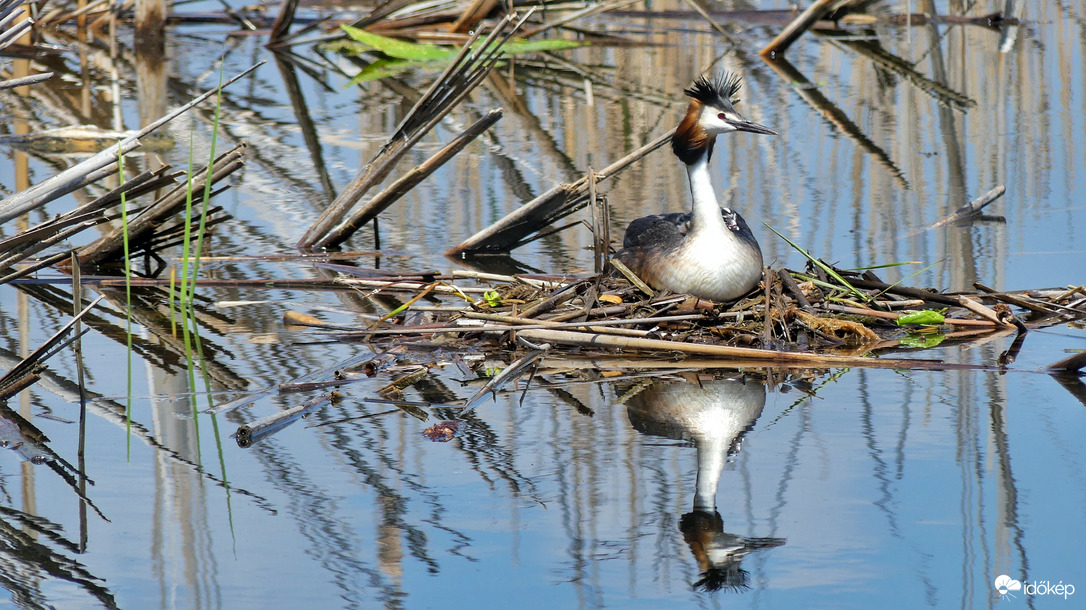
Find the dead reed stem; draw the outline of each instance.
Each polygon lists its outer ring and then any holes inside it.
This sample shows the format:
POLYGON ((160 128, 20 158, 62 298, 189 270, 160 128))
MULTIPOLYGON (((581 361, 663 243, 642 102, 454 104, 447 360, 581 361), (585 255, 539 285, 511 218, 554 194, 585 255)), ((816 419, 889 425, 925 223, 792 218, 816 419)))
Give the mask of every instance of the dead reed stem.
MULTIPOLYGON (((446 252, 446 256, 461 256, 465 254, 485 252, 506 252, 528 235, 542 229, 587 202, 589 180, 585 177, 573 183, 564 183, 557 185, 446 252)), ((611 177, 668 142, 673 134, 669 132, 625 156, 594 175, 596 184, 611 177)))

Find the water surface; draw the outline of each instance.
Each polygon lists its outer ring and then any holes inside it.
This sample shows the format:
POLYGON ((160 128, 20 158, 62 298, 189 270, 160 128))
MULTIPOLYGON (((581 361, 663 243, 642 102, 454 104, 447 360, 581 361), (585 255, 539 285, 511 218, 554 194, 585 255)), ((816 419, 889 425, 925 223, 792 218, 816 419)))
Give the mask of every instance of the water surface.
MULTIPOLYGON (((383 314, 396 303, 344 292, 205 288, 196 307, 203 368, 190 378, 179 328, 171 325, 163 291, 137 290, 130 390, 126 381, 123 294, 113 291, 83 343, 89 402, 85 494, 109 522, 81 503, 69 468, 79 466, 75 358, 67 351, 53 358, 41 382, 10 403, 46 435, 54 455, 36 459, 25 444, 0 451, 0 520, 6 545, 0 575, 13 603, 23 606, 220 607, 319 606, 336 607, 868 607, 874 598, 887 607, 1074 607, 1074 598, 1016 592, 1001 602, 994 578, 1086 587, 1082 562, 1086 410, 1082 383, 1032 372, 1086 346, 1081 328, 1064 325, 1030 333, 1011 372, 808 371, 796 373, 695 367, 611 382, 589 363, 549 370, 526 394, 504 393, 477 409, 451 443, 431 443, 420 434, 427 424, 400 413, 329 424, 389 409, 368 401, 392 374, 349 386, 345 399, 245 450, 228 437, 239 425, 303 402, 313 394, 276 394, 220 416, 202 412, 213 405, 370 352, 364 344, 314 342, 279 321, 287 308, 344 320, 315 306, 383 314), (221 301, 262 301, 233 308, 221 301)), ((755 54, 779 26, 736 25, 742 45, 733 50, 698 20, 654 22, 654 47, 581 48, 513 66, 515 100, 489 81, 417 147, 408 161, 420 162, 489 108, 505 107, 502 122, 380 217, 380 253, 370 226, 348 243, 362 268, 451 271, 467 265, 441 256, 444 251, 553 185, 602 167, 673 127, 684 109, 680 90, 702 71, 729 69, 744 75, 739 112, 780 131, 779 138, 739 134, 721 139, 713 162, 721 200, 744 213, 773 266, 802 267, 802 258, 760 223, 766 223, 828 261, 854 267, 916 260, 918 264, 880 270, 886 279, 947 290, 971 289, 974 280, 1003 290, 1083 284, 1086 170, 1083 4, 1026 3, 1016 28, 945 25, 878 27, 838 41, 806 34, 788 53, 790 68, 766 64, 755 54), (1000 183, 1008 192, 985 212, 1003 219, 931 229, 927 226, 1000 183), (559 60, 580 66, 574 79, 559 60)), ((210 242, 211 256, 283 254, 381 145, 437 71, 419 70, 355 88, 329 68, 319 73, 329 88, 298 72, 307 112, 294 108, 284 92, 291 73, 272 62, 226 92, 219 148, 248 141, 247 165, 218 200, 234 216, 210 242), (312 121, 321 146, 308 147, 298 117, 312 121)), ((270 56, 255 35, 223 50, 223 30, 207 25, 173 31, 165 74, 171 106, 216 83, 219 54, 228 75, 270 56)), ((70 288, 0 287, 0 354, 7 369, 69 319, 70 288)), ((606 184, 616 237, 631 218, 687 206, 685 174, 665 148, 606 184)), ((3 112, 42 127, 88 121, 109 127, 114 105, 107 94, 63 84, 21 105, 6 97, 3 112)), ((554 273, 591 269, 591 234, 579 227, 532 243, 500 263, 554 273)), ((211 278, 325 278, 329 272, 303 263, 241 261, 205 265, 211 278)), ((450 365, 407 391, 407 398, 445 403, 470 397, 479 385, 450 365)), ((176 144, 163 157, 184 166, 191 141, 199 159, 211 146, 208 109, 167 127, 176 144)), ((1008 337, 933 350, 922 356, 989 365, 1010 345, 1008 337)), ((132 53, 119 58, 124 127, 137 128, 142 107, 132 53)), ((39 182, 67 161, 32 155, 28 175, 39 182)), ((11 192, 23 157, 7 148, 0 187, 11 192)), ((629 32, 641 22, 604 15, 593 25, 629 32)), ((70 197, 31 215, 33 223, 74 205, 70 197)), ((974 6, 971 15, 1004 8, 1001 2, 974 6)), ((69 74, 83 73, 75 57, 64 57, 69 74)), ((957 2, 935 2, 938 13, 956 10, 957 2)))

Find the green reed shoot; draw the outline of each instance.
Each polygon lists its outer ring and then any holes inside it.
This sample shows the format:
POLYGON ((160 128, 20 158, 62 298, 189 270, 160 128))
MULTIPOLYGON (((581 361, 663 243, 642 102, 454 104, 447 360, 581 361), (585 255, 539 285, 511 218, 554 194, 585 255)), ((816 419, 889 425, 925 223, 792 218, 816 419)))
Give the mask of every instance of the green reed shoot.
POLYGON ((804 249, 791 240, 786 237, 770 225, 763 221, 763 224, 792 247, 814 264, 821 268, 854 295, 866 302, 872 301, 872 297, 860 291, 854 287, 831 267, 810 254, 804 249))
MULTIPOLYGON (((131 268, 128 224, 127 219, 127 209, 126 194, 122 189, 120 203, 121 219, 123 232, 122 237, 126 301, 126 334, 127 342, 126 365, 127 376, 126 381, 127 386, 126 397, 126 421, 127 455, 130 460, 131 442, 131 422, 133 373, 132 368, 132 330, 131 309, 132 305, 131 290, 131 268)), ((123 187, 125 179, 124 156, 118 143, 118 173, 120 182, 123 187)))
POLYGON ((209 158, 201 205, 199 226, 193 254, 191 272, 189 268, 189 260, 192 236, 191 230, 193 199, 192 179, 193 165, 193 146, 190 135, 189 161, 183 241, 182 270, 179 297, 182 302, 191 302, 195 287, 206 230, 207 215, 212 186, 211 171, 215 160, 217 140, 220 122, 223 79, 223 70, 220 68, 220 78, 216 98, 212 127, 209 158))

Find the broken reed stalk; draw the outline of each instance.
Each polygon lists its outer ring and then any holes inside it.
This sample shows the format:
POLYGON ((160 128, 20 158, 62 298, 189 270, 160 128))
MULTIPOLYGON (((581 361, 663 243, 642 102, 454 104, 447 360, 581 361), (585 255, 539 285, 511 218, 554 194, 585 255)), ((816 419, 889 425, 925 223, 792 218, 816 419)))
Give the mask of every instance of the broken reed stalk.
POLYGON ((922 360, 860 357, 784 351, 679 342, 655 339, 624 337, 572 331, 543 329, 539 330, 519 330, 517 334, 529 340, 576 346, 616 349, 641 352, 678 352, 684 354, 714 357, 744 363, 748 361, 765 362, 780 365, 791 365, 815 367, 851 367, 934 370, 953 369, 990 370, 985 366, 947 363, 939 360, 922 360))
POLYGON ((221 86, 206 92, 144 127, 134 135, 130 136, 50 178, 38 184, 28 188, 0 202, 0 225, 87 184, 85 178, 89 174, 116 163, 118 154, 125 154, 140 146, 139 138, 147 136, 160 127, 213 95, 218 91, 245 76, 265 63, 262 61, 224 82, 221 86))
MULTIPOLYGON (((303 375, 287 380, 282 384, 305 383, 335 376, 339 370, 348 370, 358 365, 371 355, 365 352, 361 352, 337 362, 324 369, 307 373, 303 375)), ((203 412, 209 414, 217 414, 237 409, 273 395, 279 392, 279 386, 270 386, 258 391, 247 394, 236 399, 207 409, 203 412)))
POLYGON ((501 390, 506 384, 518 378, 530 367, 535 366, 538 360, 548 352, 549 346, 539 349, 535 349, 512 363, 491 379, 470 398, 458 415, 462 416, 471 411, 485 400, 488 393, 496 400, 496 392, 501 390))
POLYGON ((235 433, 235 438, 239 447, 246 448, 280 430, 292 423, 327 404, 336 404, 343 396, 335 392, 331 392, 314 398, 299 405, 277 413, 240 426, 235 433))
POLYGON ((610 219, 609 208, 606 197, 600 196, 597 192, 596 174, 590 166, 587 173, 589 192, 589 205, 591 209, 594 264, 594 271, 597 275, 603 272, 610 257, 610 219))
POLYGON ((478 48, 473 48, 481 35, 481 30, 472 35, 452 62, 408 113, 389 139, 377 154, 342 191, 295 245, 300 248, 311 248, 334 229, 367 191, 386 177, 403 155, 453 109, 462 99, 480 83, 500 57, 499 50, 524 21, 513 23, 517 15, 513 14, 505 17, 478 48))
POLYGON ((44 181, 13 195, 0 203, 0 225, 73 191, 85 185, 84 176, 115 163, 119 154, 126 154, 140 146, 139 140, 134 137, 120 141, 116 146, 110 147, 44 181))
POLYGON ((492 110, 420 165, 416 166, 391 185, 372 198, 364 205, 353 209, 345 221, 334 228, 314 245, 318 248, 332 248, 341 244, 351 237, 355 232, 386 209, 432 173, 438 169, 503 116, 503 110, 499 108, 492 110))
POLYGON ((958 222, 979 214, 985 207, 1000 197, 1005 193, 1006 189, 1004 185, 998 185, 984 194, 970 202, 960 207, 947 217, 934 223, 930 224, 928 228, 934 228, 948 224, 958 222))
POLYGON ((22 278, 43 269, 47 268, 64 261, 74 254, 74 249, 69 251, 61 252, 37 261, 17 271, 11 273, 0 278, 0 285, 8 283, 22 278))
POLYGON ((776 275, 767 265, 763 270, 764 298, 765 299, 763 319, 763 345, 768 347, 772 344, 773 332, 773 324, 772 320, 773 316, 772 305, 772 287, 774 279, 776 275))
MULTIPOLYGON (((486 314, 475 312, 463 312, 462 317, 469 319, 475 319, 512 324, 518 326, 509 326, 506 330, 514 330, 534 328, 545 329, 551 328, 564 329, 583 329, 588 332, 592 332, 632 336, 648 336, 652 331, 618 328, 612 328, 617 326, 682 322, 705 321, 706 317, 701 314, 679 314, 667 316, 657 316, 642 318, 624 318, 583 322, 561 322, 552 320, 534 319, 528 319, 497 314, 486 314)), ((489 330, 485 327, 479 330, 489 330)), ((461 330, 475 330, 469 328, 461 330)))
MULTIPOLYGON (((78 255, 81 264, 92 264, 117 259, 122 247, 126 234, 131 243, 138 244, 149 239, 162 224, 185 205, 188 189, 186 184, 180 184, 128 222, 127 227, 117 227, 94 242, 80 249, 78 255)), ((211 171, 211 183, 217 182, 242 166, 244 153, 247 146, 243 141, 216 159, 211 171)), ((208 179, 208 168, 206 167, 192 178, 192 192, 202 190, 208 179)))
POLYGON ((416 0, 386 0, 373 8, 369 14, 350 24, 351 27, 363 29, 368 26, 384 19, 393 13, 416 2, 416 0))
POLYGON ((993 289, 978 282, 974 282, 973 285, 976 289, 986 294, 991 298, 1026 309, 1035 313, 1046 315, 1052 315, 1057 312, 1036 302, 1031 299, 1016 296, 1011 294, 1001 293, 993 289))
MULTIPOLYGON (((461 256, 471 253, 486 253, 506 252, 526 236, 547 226, 552 221, 565 215, 563 211, 586 200, 590 181, 585 177, 573 183, 564 183, 557 185, 446 252, 446 256, 461 256)), ((596 184, 609 178, 670 141, 674 132, 668 132, 594 174, 596 184)))
POLYGON ((28 375, 35 376, 35 370, 46 359, 55 352, 54 348, 59 345, 82 318, 105 297, 99 296, 70 320, 39 347, 23 359, 0 378, 0 393, 4 393, 6 388, 24 385, 20 379, 28 375))
POLYGON ((22 0, 15 0, 1 3, 0 4, 0 49, 5 48, 30 31, 33 23, 30 18, 25 18, 10 26, 10 24, 24 15, 23 11, 19 10, 22 4, 22 0))
POLYGON ((974 300, 964 296, 960 296, 958 300, 961 306, 998 326, 1004 326, 1011 327, 1016 326, 1011 322, 1003 319, 992 309, 974 300))
POLYGON ((53 77, 54 72, 45 72, 28 76, 0 81, 0 90, 9 89, 22 86, 27 86, 46 81, 53 77))
POLYGON ((1052 371, 1068 373, 1080 373, 1083 368, 1086 367, 1086 349, 1050 365, 1047 368, 1052 371))
POLYGON ((784 54, 788 47, 816 22, 829 12, 838 0, 814 0, 816 1, 788 25, 778 36, 758 53, 764 57, 771 57, 784 54))
POLYGON ((782 268, 776 272, 781 281, 783 287, 789 291, 795 299, 799 308, 808 311, 813 307, 794 279, 789 271, 782 268))
POLYGON ((523 33, 524 38, 528 38, 545 31, 574 21, 582 18, 626 7, 635 4, 641 0, 617 0, 610 2, 605 2, 598 4, 591 5, 581 10, 573 12, 546 23, 527 30, 523 33))
POLYGON ((454 23, 446 30, 451 33, 467 33, 475 29, 479 22, 486 18, 498 5, 500 0, 473 0, 454 23))
MULTIPOLYGON (((872 317, 889 320, 896 320, 903 314, 840 305, 832 303, 822 305, 827 311, 872 317)), ((944 324, 958 326, 974 326, 991 327, 995 325, 1003 326, 998 324, 989 320, 980 320, 964 318, 944 318, 944 324)))
POLYGON ((278 13, 269 35, 269 39, 265 46, 270 47, 279 46, 285 39, 293 23, 295 14, 298 4, 298 0, 282 0, 278 13))
MULTIPOLYGON (((120 195, 124 192, 130 199, 150 191, 171 184, 175 175, 165 175, 170 166, 164 166, 155 170, 147 171, 100 197, 71 211, 58 216, 0 242, 0 270, 10 267, 55 244, 65 240, 87 228, 100 224, 108 220, 104 210, 120 201, 120 195)), ((9 277, 0 280, 0 284, 15 278, 9 277)))
POLYGON ((706 7, 702 5, 702 0, 686 0, 689 5, 716 31, 726 40, 734 46, 738 46, 738 41, 723 28, 710 13, 706 7))

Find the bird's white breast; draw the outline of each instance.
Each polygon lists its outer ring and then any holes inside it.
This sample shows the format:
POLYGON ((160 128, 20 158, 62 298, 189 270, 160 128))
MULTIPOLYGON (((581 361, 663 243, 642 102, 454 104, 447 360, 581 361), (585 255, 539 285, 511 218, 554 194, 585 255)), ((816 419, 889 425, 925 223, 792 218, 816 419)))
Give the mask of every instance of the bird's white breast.
POLYGON ((734 300, 748 292, 756 286, 762 276, 762 258, 758 246, 752 247, 730 231, 693 231, 688 236, 680 248, 669 257, 668 271, 659 277, 660 286, 675 292, 686 293, 718 301, 734 300))

